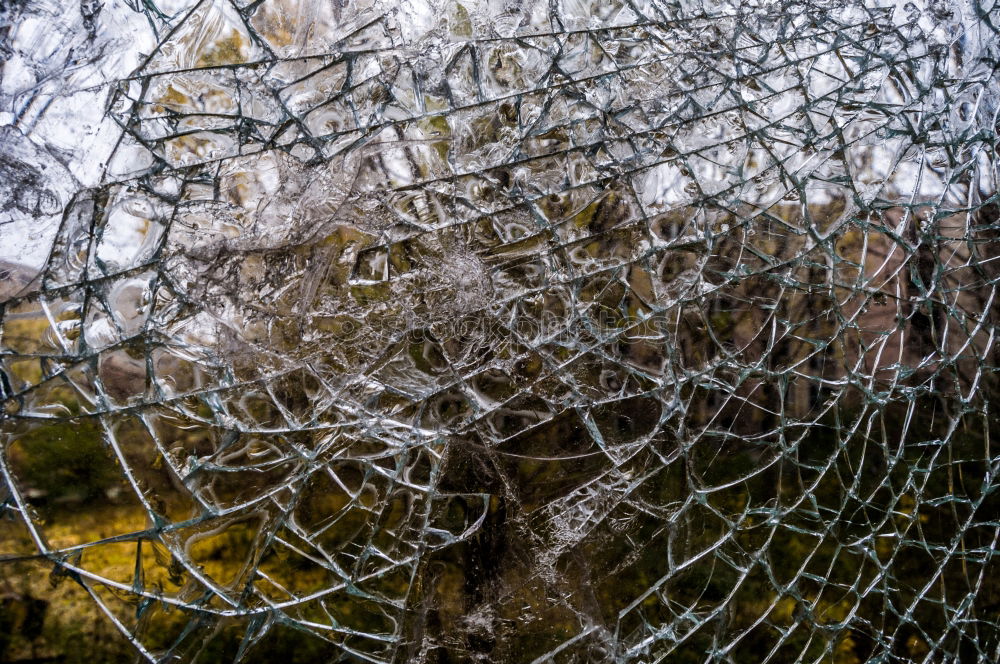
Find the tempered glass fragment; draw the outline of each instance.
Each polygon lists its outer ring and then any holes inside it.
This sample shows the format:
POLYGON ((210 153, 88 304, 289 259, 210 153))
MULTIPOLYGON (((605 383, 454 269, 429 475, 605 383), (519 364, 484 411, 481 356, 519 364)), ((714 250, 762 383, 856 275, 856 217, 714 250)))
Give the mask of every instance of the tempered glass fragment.
POLYGON ((1000 662, 996 417, 997 347, 1000 7, 984 2, 600 2, 108 0, 59 3, 42 0, 0 8, 0 659, 214 661, 521 662, 1000 662))

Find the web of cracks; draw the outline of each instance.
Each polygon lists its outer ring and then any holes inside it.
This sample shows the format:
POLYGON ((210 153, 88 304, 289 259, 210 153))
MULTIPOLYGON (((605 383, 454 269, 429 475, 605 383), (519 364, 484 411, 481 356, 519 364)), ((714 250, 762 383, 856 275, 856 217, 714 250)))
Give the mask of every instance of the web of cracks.
POLYGON ((202 1, 183 7, 82 4, 62 13, 65 62, 29 41, 28 17, 64 10, 23 7, 5 29, 7 69, 35 67, 35 83, 6 94, 4 240, 29 221, 53 228, 44 261, 0 263, 0 395, 5 525, 0 566, 11 579, 39 568, 79 585, 137 652, 150 661, 253 660, 294 643, 319 659, 394 661, 995 661, 999 658, 995 423, 997 258, 997 9, 987 5, 878 6, 872 3, 556 3, 327 6, 202 1), (100 177, 81 184, 93 148, 57 149, 45 110, 80 81, 103 94, 100 177), (154 45, 131 71, 108 75, 123 50, 120 20, 141 15, 154 45))

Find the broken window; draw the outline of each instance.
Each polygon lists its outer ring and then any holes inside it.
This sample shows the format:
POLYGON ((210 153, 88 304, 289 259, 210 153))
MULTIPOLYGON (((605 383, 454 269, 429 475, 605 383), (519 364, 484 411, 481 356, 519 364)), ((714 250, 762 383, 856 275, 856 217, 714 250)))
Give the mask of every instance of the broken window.
POLYGON ((994 662, 1000 660, 1000 592, 996 325, 1000 274, 998 180, 1000 8, 989 2, 475 1, 16 0, 0 11, 0 659, 353 662, 994 662))

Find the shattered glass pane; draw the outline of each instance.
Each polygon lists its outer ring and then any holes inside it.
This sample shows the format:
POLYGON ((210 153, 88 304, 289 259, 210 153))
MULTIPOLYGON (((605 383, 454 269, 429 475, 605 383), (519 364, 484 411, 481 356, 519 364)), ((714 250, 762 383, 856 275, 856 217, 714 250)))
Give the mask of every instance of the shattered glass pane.
POLYGON ((300 662, 1000 662, 1000 451, 995 450, 1000 260, 1000 6, 989 1, 489 0, 11 0, 0 9, 0 661, 300 662))

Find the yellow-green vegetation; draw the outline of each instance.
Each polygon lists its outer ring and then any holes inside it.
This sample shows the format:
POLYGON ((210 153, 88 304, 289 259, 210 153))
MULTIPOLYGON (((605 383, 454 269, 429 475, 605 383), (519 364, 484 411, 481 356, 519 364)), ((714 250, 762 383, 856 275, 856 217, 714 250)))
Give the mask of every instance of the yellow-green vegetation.
MULTIPOLYGON (((134 652, 80 584, 50 560, 26 555, 23 560, 0 563, 0 589, 5 597, 0 602, 0 661, 14 662, 36 658, 56 657, 68 662, 125 662, 134 660, 134 652)), ((57 548, 62 543, 77 542, 82 534, 84 540, 93 541, 126 530, 133 525, 134 514, 130 508, 86 509, 78 503, 50 515, 50 520, 44 524, 50 546, 57 548)), ((111 579, 129 574, 135 567, 135 542, 92 547, 72 562, 111 579)), ((26 527, 6 519, 0 526, 0 548, 5 552, 33 552, 35 548, 26 527)))

